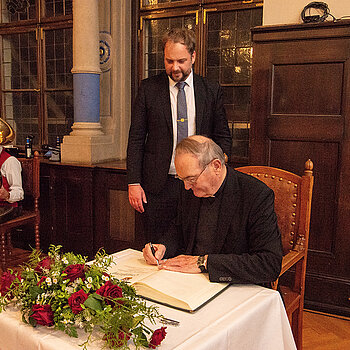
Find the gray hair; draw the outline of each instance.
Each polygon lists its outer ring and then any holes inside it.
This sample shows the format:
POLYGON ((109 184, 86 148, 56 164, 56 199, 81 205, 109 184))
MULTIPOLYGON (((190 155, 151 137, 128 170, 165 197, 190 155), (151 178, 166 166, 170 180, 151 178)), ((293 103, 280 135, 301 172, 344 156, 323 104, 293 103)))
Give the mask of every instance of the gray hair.
POLYGON ((220 161, 223 166, 225 163, 225 157, 221 147, 216 144, 213 140, 204 136, 195 135, 186 138, 177 144, 175 152, 176 155, 181 154, 192 154, 198 159, 200 166, 204 168, 208 164, 215 159, 221 160, 220 161))
POLYGON ((164 51, 165 46, 168 41, 171 41, 175 43, 180 43, 186 46, 186 47, 188 51, 191 55, 194 53, 195 49, 195 35, 193 31, 185 28, 174 28, 172 29, 171 29, 165 33, 162 39, 163 47, 163 51, 164 51))

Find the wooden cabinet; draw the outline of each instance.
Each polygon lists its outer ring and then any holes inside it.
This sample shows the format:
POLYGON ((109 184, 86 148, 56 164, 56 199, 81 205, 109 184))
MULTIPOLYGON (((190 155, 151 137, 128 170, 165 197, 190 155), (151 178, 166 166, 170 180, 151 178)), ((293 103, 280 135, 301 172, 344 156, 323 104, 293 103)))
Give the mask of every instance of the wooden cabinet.
POLYGON ((47 249, 48 244, 62 244, 64 251, 70 251, 91 257, 94 253, 93 236, 93 168, 70 165, 64 165, 57 163, 41 162, 41 224, 40 231, 43 250, 47 249))
POLYGON ((127 190, 128 188, 125 168, 121 169, 116 165, 117 163, 101 165, 95 168, 94 177, 95 181, 94 196, 95 201, 94 208, 95 225, 94 228, 94 243, 96 251, 103 246, 107 252, 111 253, 128 248, 141 249, 144 247, 145 241, 141 215, 134 210, 129 203, 127 190))
POLYGON ((50 244, 59 244, 63 246, 64 251, 72 251, 92 258, 99 248, 104 248, 109 254, 127 248, 141 249, 144 245, 143 228, 140 216, 133 210, 128 201, 125 162, 117 162, 102 164, 95 166, 82 166, 44 161, 41 164, 41 196, 40 200, 41 220, 40 232, 41 236, 41 246, 45 252, 50 244))
POLYGON ((252 32, 254 54, 253 58, 251 108, 250 164, 263 164, 278 167, 302 174, 304 162, 309 158, 314 162, 314 174, 315 178, 306 282, 305 305, 310 308, 350 316, 350 195, 350 20, 333 23, 256 27, 252 32))

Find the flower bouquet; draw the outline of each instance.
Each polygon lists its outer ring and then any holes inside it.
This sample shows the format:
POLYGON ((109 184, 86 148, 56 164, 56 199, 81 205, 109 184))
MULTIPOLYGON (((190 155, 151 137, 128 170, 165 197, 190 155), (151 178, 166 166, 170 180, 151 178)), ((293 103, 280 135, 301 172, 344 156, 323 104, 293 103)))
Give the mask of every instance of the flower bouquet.
POLYGON ((108 269, 113 262, 112 257, 107 255, 104 251, 99 251, 92 263, 87 263, 87 258, 73 253, 61 253, 61 246, 55 246, 51 245, 47 256, 43 258, 41 252, 33 251, 27 264, 23 265, 20 273, 10 270, 3 273, 1 277, 0 313, 9 305, 15 305, 20 309, 23 321, 33 326, 41 325, 56 328, 73 337, 78 337, 78 329, 84 329, 87 334, 87 338, 82 345, 85 350, 92 340, 92 332, 105 342, 106 348, 117 349, 129 349, 128 342, 130 338, 137 348, 146 347, 155 349, 165 337, 165 326, 153 332, 144 322, 154 324, 156 319, 161 319, 156 306, 146 306, 145 301, 137 297, 134 288, 124 281, 114 278, 108 274, 108 269))

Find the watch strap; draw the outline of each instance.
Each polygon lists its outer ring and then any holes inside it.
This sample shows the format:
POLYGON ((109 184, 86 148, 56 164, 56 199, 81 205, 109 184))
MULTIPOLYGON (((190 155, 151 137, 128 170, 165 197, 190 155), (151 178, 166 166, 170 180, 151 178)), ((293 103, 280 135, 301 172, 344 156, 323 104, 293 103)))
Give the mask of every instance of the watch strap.
POLYGON ((206 265, 206 257, 204 255, 200 255, 199 257, 198 255, 197 264, 198 268, 200 269, 201 273, 203 273, 207 272, 206 265))

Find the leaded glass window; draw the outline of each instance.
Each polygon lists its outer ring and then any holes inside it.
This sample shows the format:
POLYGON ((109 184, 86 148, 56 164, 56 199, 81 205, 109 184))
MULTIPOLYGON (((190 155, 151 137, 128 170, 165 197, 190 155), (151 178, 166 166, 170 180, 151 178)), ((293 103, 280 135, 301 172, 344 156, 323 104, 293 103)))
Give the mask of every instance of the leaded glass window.
POLYGON ((1 117, 11 124, 16 134, 15 145, 24 145, 26 137, 30 134, 34 136, 34 145, 40 145, 44 143, 55 144, 57 135, 61 137, 68 134, 73 123, 73 86, 71 69, 73 64, 72 31, 71 17, 63 17, 72 13, 72 0, 0 0, 2 21, 0 25, 1 83, 1 92, 2 106, 1 117), (42 23, 42 18, 46 16, 59 18, 50 19, 50 23, 42 23), (39 12, 36 5, 42 10, 39 12), (10 25, 12 30, 7 30, 10 25))
POLYGON ((0 4, 1 8, 1 23, 10 23, 19 21, 32 20, 36 18, 36 0, 1 0, 0 4))
POLYGON ((262 8, 254 8, 252 9, 236 10, 221 12, 209 12, 207 19, 207 27, 206 74, 209 79, 219 82, 223 89, 226 114, 229 121, 233 139, 233 147, 232 154, 238 158, 248 158, 250 118, 249 114, 250 106, 250 96, 252 53, 251 28, 261 24, 262 20, 262 8))
POLYGON ((141 2, 143 7, 158 5, 164 4, 181 3, 185 3, 189 1, 190 0, 142 0, 141 2))
POLYGON ((45 0, 43 3, 43 11, 44 17, 54 17, 70 15, 72 14, 72 4, 73 0, 45 0))

